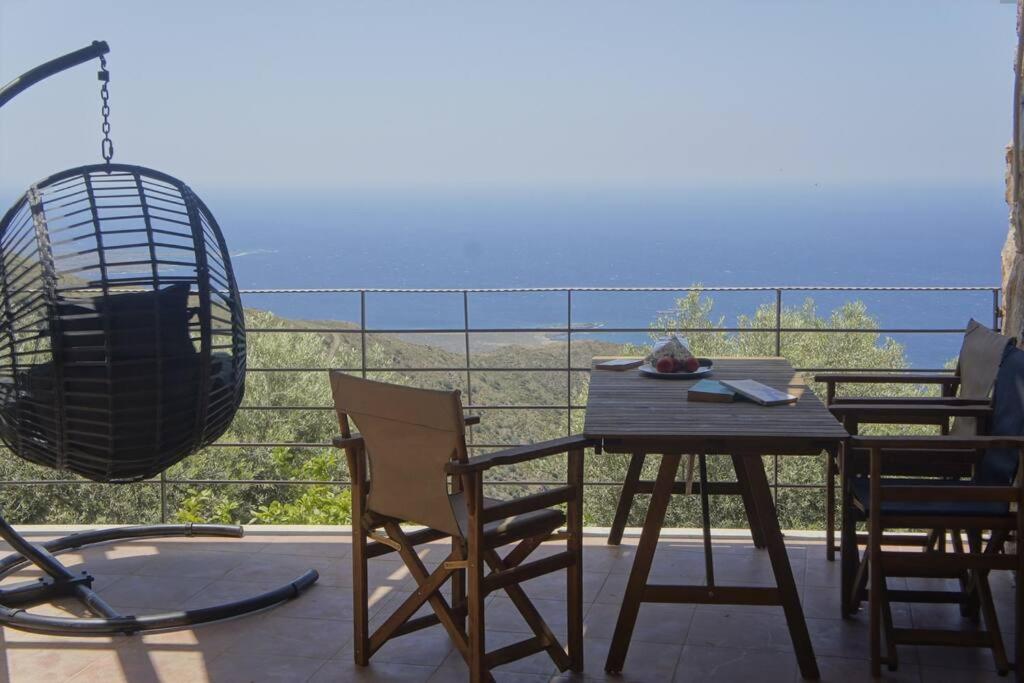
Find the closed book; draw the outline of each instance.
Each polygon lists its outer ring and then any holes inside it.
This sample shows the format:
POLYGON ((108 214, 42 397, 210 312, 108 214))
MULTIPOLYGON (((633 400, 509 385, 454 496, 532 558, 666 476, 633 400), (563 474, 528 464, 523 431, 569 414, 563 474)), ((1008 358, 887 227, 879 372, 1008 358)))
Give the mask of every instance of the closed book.
POLYGON ((741 396, 765 406, 788 404, 797 402, 798 397, 773 388, 757 381, 749 380, 722 380, 722 384, 731 389, 741 396))
POLYGON ((595 368, 603 370, 626 370, 639 367, 645 362, 641 359, 631 358, 616 358, 599 361, 595 364, 595 368))
POLYGON ((732 402, 735 398, 735 391, 727 387, 717 380, 704 379, 699 381, 690 388, 687 393, 687 401, 718 402, 732 402))

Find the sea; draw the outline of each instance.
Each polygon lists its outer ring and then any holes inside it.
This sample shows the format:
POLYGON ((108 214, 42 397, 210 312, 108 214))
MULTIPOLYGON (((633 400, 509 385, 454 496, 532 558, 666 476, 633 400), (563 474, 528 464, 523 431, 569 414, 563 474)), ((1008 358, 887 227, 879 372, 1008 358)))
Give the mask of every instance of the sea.
MULTIPOLYGON (((1000 184, 951 186, 809 185, 640 189, 630 188, 300 191, 293 193, 223 192, 204 195, 225 233, 240 287, 248 289, 333 288, 458 288, 630 287, 865 286, 999 286, 1000 251, 1006 235, 1007 209, 1000 184)), ((783 305, 800 305, 810 297, 824 316, 848 300, 862 300, 883 328, 962 329, 971 316, 989 325, 993 319, 993 292, 785 292, 783 305)), ((602 332, 611 328, 645 328, 685 292, 579 292, 572 294, 572 325, 587 330, 573 336, 619 342, 647 340, 647 333, 602 332)), ((473 329, 564 327, 569 311, 563 292, 471 293, 467 314, 473 329)), ((366 298, 366 323, 372 329, 462 328, 466 312, 462 295, 369 293, 366 298)), ((245 304, 292 318, 357 321, 361 318, 358 294, 248 294, 245 304)), ((888 335, 904 345, 913 368, 940 368, 959 351, 959 333, 888 335)), ((724 315, 728 327, 763 303, 774 303, 775 292, 710 292, 715 317, 724 315)))

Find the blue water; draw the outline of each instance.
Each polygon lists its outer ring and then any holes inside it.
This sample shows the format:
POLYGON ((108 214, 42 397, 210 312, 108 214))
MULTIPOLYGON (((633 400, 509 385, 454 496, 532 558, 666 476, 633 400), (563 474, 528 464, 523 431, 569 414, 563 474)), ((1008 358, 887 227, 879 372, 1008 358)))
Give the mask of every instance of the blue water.
MULTIPOLYGON (((346 192, 286 195, 213 194, 205 197, 221 223, 231 249, 240 286, 247 288, 333 287, 437 288, 441 287, 648 286, 663 287, 773 285, 997 285, 999 280, 999 252, 1006 233, 1006 210, 1001 187, 806 187, 664 191, 492 191, 346 192)), ((969 316, 992 322, 992 293, 843 293, 813 294, 823 314, 849 298, 862 298, 884 326, 962 328, 969 316)), ((371 293, 368 297, 368 325, 377 328, 462 327, 462 295, 403 296, 371 293)), ((469 314, 472 327, 514 327, 565 324, 565 294, 472 295, 469 314)), ((573 299, 573 323, 618 327, 646 326, 662 310, 669 309, 676 294, 576 294, 573 299)), ((296 318, 359 320, 357 295, 250 295, 245 303, 296 318)), ((896 335, 916 367, 937 367, 957 353, 958 335, 896 335)), ((774 299, 770 293, 716 293, 714 310, 733 325, 735 316, 774 299)), ((786 293, 785 303, 799 304, 807 294, 786 293)), ((607 334, 593 337, 620 340, 624 335, 607 334)))

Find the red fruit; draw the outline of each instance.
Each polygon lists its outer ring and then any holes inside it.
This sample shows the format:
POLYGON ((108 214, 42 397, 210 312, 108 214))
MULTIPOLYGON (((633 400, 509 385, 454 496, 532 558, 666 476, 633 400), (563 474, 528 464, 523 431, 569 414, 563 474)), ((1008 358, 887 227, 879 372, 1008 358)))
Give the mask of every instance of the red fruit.
POLYGON ((674 372, 674 365, 672 357, 665 356, 658 360, 655 367, 658 372, 667 373, 674 372))
POLYGON ((700 366, 697 358, 691 356, 684 363, 684 368, 686 372, 696 372, 700 366))
POLYGON ((684 362, 678 358, 673 357, 673 372, 679 372, 684 370, 684 362))

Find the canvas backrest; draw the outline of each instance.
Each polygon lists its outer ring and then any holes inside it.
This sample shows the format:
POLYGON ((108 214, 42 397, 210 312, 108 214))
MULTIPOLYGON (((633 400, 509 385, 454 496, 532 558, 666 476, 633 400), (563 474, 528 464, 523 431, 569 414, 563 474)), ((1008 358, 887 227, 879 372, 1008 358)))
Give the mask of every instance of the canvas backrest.
MULTIPOLYGON (((1012 338, 993 331, 972 318, 967 325, 959 357, 958 367, 960 382, 959 397, 967 399, 986 399, 990 396, 1005 350, 1015 342, 1012 338)), ((975 435, 977 431, 976 422, 973 418, 955 418, 950 434, 961 436, 975 435)))
MULTIPOLYGON (((1005 350, 995 383, 993 395, 993 412, 990 434, 994 436, 1024 436, 1024 352, 1014 346, 1010 346, 1005 350)), ((1019 460, 1019 450, 1012 448, 991 448, 986 450, 981 462, 976 469, 975 479, 979 484, 1008 485, 1016 479, 1019 460)))
POLYGON ((364 440, 369 468, 369 490, 367 505, 369 511, 430 527, 451 534, 460 533, 449 495, 449 477, 443 469, 448 462, 466 459, 463 411, 459 392, 418 389, 358 378, 335 371, 331 373, 332 392, 340 422, 350 418, 364 440))

